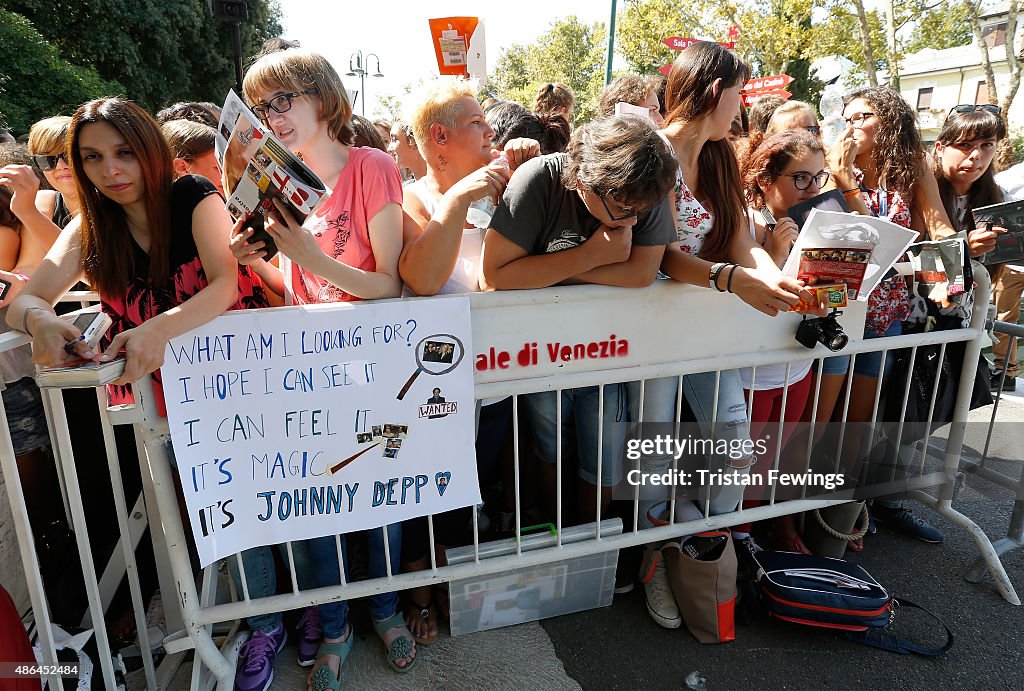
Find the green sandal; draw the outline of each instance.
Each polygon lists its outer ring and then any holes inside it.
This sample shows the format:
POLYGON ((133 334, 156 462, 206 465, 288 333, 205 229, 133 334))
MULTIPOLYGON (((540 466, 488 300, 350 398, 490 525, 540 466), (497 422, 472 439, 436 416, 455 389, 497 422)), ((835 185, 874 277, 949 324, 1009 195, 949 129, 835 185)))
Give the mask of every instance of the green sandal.
POLYGON ((330 643, 322 642, 317 653, 317 660, 326 655, 333 655, 340 658, 339 675, 335 677, 329 665, 323 665, 316 670, 311 679, 312 691, 341 691, 341 680, 340 676, 345 662, 352 650, 354 641, 354 633, 350 626, 346 640, 336 643, 330 643))
POLYGON ((385 633, 397 628, 406 629, 407 633, 393 640, 389 649, 386 644, 386 655, 389 666, 398 673, 407 673, 415 664, 419 656, 413 658, 411 662, 401 667, 396 664, 398 660, 406 658, 412 653, 414 644, 411 633, 408 632, 407 626, 404 618, 400 612, 396 612, 393 616, 386 620, 382 621, 373 620, 373 628, 383 642, 385 633))

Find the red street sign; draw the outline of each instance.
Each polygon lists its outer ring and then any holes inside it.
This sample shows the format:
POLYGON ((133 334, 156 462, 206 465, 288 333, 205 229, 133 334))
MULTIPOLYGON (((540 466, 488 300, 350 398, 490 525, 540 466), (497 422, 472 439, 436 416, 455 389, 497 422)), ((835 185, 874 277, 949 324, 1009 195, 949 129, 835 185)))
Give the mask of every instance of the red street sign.
POLYGON ((671 49, 680 51, 696 43, 702 42, 703 40, 686 37, 670 37, 662 40, 671 49))
MULTIPOLYGON (((705 42, 705 39, 698 39, 687 37, 670 37, 662 40, 668 47, 674 50, 680 51, 696 43, 705 42)), ((717 42, 718 44, 731 50, 735 48, 735 44, 732 40, 727 42, 717 42)))
POLYGON ((658 71, 667 77, 668 77, 670 71, 672 66, 671 64, 667 65, 666 65, 659 68, 658 71))
POLYGON ((783 89, 795 80, 787 74, 780 74, 752 79, 746 82, 742 88, 742 91, 748 93, 783 89))
POLYGON ((790 92, 783 90, 773 90, 771 91, 767 91, 752 93, 743 93, 742 95, 743 105, 748 107, 754 104, 758 100, 766 96, 773 95, 778 96, 784 100, 788 100, 792 95, 790 92))

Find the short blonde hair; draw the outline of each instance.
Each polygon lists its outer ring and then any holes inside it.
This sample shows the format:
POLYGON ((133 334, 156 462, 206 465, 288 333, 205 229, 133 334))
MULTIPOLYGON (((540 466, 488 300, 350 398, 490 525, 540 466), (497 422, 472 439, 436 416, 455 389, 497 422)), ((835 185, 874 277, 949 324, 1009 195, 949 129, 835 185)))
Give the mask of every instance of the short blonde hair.
POLYGON ((463 114, 463 108, 459 101, 465 97, 476 98, 477 92, 477 83, 463 78, 438 78, 424 85, 411 102, 407 119, 415 140, 421 151, 430 145, 430 128, 435 122, 451 129, 455 128, 458 118, 463 114))
POLYGON ((39 121, 31 126, 28 141, 28 150, 31 155, 54 155, 66 151, 66 137, 72 118, 68 116, 54 116, 39 121))
POLYGON ((817 123, 817 114, 812 106, 806 102, 798 101, 787 101, 776 108, 768 122, 765 132, 766 137, 779 133, 786 130, 780 124, 782 117, 801 111, 807 112, 817 123))
POLYGON ((352 112, 345 87, 336 71, 325 57, 315 52, 299 49, 290 49, 267 54, 256 61, 249 69, 243 81, 243 89, 246 100, 255 105, 261 92, 280 90, 299 92, 315 88, 321 104, 319 115, 320 120, 328 124, 330 137, 346 145, 352 145, 354 134, 350 124, 352 112))

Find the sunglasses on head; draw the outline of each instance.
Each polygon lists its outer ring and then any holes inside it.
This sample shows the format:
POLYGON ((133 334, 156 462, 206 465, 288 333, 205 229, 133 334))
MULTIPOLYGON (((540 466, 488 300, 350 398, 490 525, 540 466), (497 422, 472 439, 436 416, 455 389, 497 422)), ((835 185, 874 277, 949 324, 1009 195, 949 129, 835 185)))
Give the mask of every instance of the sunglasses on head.
POLYGON ((999 116, 1001 112, 1000 106, 993 104, 961 104, 951 108, 950 115, 954 113, 969 113, 979 110, 989 112, 999 116))
POLYGON ((63 160, 65 164, 69 164, 68 158, 66 153, 60 153, 55 155, 32 155, 32 158, 35 163, 42 171, 47 172, 55 169, 59 160, 63 160))

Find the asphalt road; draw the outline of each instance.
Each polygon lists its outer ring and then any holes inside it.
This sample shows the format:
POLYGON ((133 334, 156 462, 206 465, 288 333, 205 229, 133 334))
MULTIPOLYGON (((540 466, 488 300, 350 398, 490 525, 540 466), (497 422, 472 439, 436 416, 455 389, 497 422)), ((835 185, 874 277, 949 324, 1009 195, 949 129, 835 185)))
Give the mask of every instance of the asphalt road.
MULTIPOLYGON (((1024 689, 1024 608, 1011 606, 1000 597, 991 577, 973 585, 962 577, 978 555, 973 540, 962 530, 922 506, 911 504, 915 511, 941 529, 947 537, 943 545, 928 545, 883 529, 866 538, 866 551, 846 557, 861 564, 895 596, 904 596, 936 612, 954 631, 957 640, 952 650, 940 659, 890 653, 846 641, 838 633, 764 618, 737 627, 735 642, 702 646, 685 629, 665 630, 653 622, 647 614, 639 585, 631 594, 617 596, 611 607, 542 621, 568 674, 585 689, 637 689, 686 688, 685 677, 696 670, 706 678, 706 689, 1002 689, 1024 689)), ((1012 495, 1006 490, 972 475, 953 506, 975 520, 993 540, 1006 534, 1012 508, 1012 495)), ((992 466, 1019 477, 1024 446, 1024 424, 1015 421, 1023 410, 1018 402, 1005 401, 1000 424, 994 437, 992 466)), ((935 643, 942 637, 938 625, 919 612, 905 610, 898 613, 894 631, 919 642, 935 643)), ((1003 563, 1018 594, 1024 594, 1024 548, 1003 557, 1003 563)), ((967 440, 976 453, 984 446, 983 425, 971 423, 967 440)), ((974 419, 989 414, 979 410, 974 419)))

